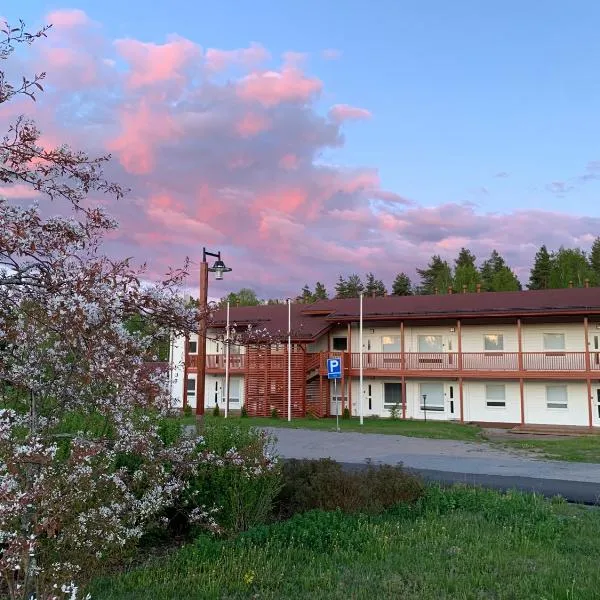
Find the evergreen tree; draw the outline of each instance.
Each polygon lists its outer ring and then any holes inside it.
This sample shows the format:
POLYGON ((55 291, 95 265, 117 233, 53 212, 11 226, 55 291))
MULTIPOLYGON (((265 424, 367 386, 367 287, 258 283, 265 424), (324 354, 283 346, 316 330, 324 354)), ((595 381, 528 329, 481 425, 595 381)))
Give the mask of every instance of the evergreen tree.
POLYGON ((553 258, 549 253, 545 245, 542 245, 536 254, 534 260, 534 264, 530 272, 530 277, 528 285, 528 289, 532 290, 549 289, 550 285, 550 279, 552 268, 553 258))
POLYGON ((231 306, 254 306, 262 304, 262 302, 257 296, 255 291, 249 288, 242 288, 236 293, 233 292, 222 298, 219 303, 219 307, 225 307, 228 300, 229 300, 231 306))
POLYGON ((297 299, 298 302, 306 304, 310 304, 310 303, 314 302, 314 296, 308 284, 306 284, 303 288, 301 294, 297 299))
POLYGON ((455 268, 464 267, 475 267, 476 258, 474 254, 469 250, 463 247, 462 247, 457 258, 455 261, 455 268))
POLYGON ((417 272, 421 278, 421 284, 419 290, 419 294, 434 294, 436 288, 441 295, 447 293, 447 289, 452 285, 452 274, 450 266, 446 261, 442 260, 439 255, 434 255, 431 259, 426 269, 417 269, 417 272))
POLYGON ((571 281, 574 287, 583 287, 585 279, 592 279, 593 274, 585 252, 578 248, 568 249, 561 247, 553 256, 550 278, 550 288, 568 288, 571 281))
POLYGON ((392 285, 392 294, 398 296, 409 296, 413 294, 411 282, 408 276, 403 272, 396 276, 392 285))
POLYGON ((351 274, 347 281, 346 298, 357 298, 362 290, 364 292, 364 286, 358 274, 351 274))
POLYGON ((366 276, 365 291, 364 289, 366 295, 369 296, 375 295, 376 296, 383 296, 387 295, 387 291, 384 284, 382 280, 376 279, 373 273, 369 272, 366 276))
POLYGON ((507 266, 502 256, 494 249, 488 259, 483 262, 480 271, 482 287, 483 291, 495 291, 492 283, 494 276, 504 268, 507 266))
POLYGON ((324 300, 328 300, 328 295, 327 291, 325 287, 321 282, 317 281, 314 292, 313 297, 314 297, 314 301, 324 300))
POLYGON ((512 270, 506 265, 500 267, 498 271, 493 274, 490 284, 490 291, 520 291, 522 287, 518 279, 512 270))
POLYGON ((595 286, 600 286, 600 237, 596 237, 592 246, 590 254, 590 265, 592 273, 591 283, 595 286))
POLYGON ((347 280, 340 275, 338 281, 335 286, 336 298, 344 298, 348 297, 348 284, 347 280))
POLYGON ((462 293, 465 285, 468 292, 475 292, 477 284, 480 282, 480 274, 475 265, 469 262, 463 262, 456 266, 453 279, 453 288, 455 292, 462 293))

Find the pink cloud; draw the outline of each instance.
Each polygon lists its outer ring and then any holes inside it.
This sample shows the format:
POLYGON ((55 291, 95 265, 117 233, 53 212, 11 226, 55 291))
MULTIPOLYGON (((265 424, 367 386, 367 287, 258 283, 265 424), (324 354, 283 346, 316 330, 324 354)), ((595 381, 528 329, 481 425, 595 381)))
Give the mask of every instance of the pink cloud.
POLYGON ((298 166, 298 158, 295 154, 289 153, 283 156, 279 161, 279 166, 284 169, 289 170, 296 169, 298 166))
POLYGON ((250 137, 267 130, 270 128, 271 124, 270 120, 263 116, 254 112, 247 112, 235 125, 235 129, 238 134, 243 137, 250 137))
POLYGON ((46 18, 47 22, 55 27, 64 28, 71 28, 88 25, 91 21, 85 12, 79 9, 60 9, 49 13, 46 18))
POLYGON ((207 49, 205 55, 205 64, 208 69, 215 72, 222 71, 234 64, 238 64, 247 67, 254 67, 270 58, 269 52, 261 45, 253 42, 249 47, 235 50, 224 50, 212 48, 207 49))
POLYGON ((322 82, 318 79, 305 76, 299 69, 289 67, 278 71, 254 72, 243 79, 238 86, 238 96, 245 101, 256 101, 267 107, 271 107, 284 102, 306 103, 322 89, 322 82))
POLYGON ((329 109, 329 117, 334 121, 340 123, 349 120, 362 120, 371 118, 371 113, 366 109, 355 107, 345 104, 336 104, 329 109))
POLYGON ((131 88, 137 88, 170 81, 185 82, 185 70, 191 63, 200 59, 202 51, 198 45, 184 38, 174 36, 165 44, 146 43, 131 39, 121 39, 114 42, 118 53, 130 64, 130 70, 128 78, 128 83, 131 88))
POLYGON ((13 184, 15 185, 4 186, 0 186, 0 197, 11 199, 31 199, 38 198, 42 195, 32 187, 24 184, 13 184))

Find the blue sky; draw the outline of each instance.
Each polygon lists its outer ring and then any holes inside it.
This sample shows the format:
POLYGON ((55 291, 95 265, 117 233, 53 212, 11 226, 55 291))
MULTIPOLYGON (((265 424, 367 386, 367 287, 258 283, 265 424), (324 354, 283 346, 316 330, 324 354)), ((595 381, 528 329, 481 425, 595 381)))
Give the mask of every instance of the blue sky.
POLYGON ((278 3, 272 1, 160 2, 152 6, 135 0, 63 3, 29 0, 23 10, 4 14, 35 23, 51 10, 77 8, 102 25, 104 33, 110 39, 131 37, 144 42, 162 43, 173 32, 207 48, 235 49, 257 41, 270 51, 274 67, 286 51, 307 52, 304 72, 324 82, 323 91, 311 107, 323 115, 332 104, 345 103, 370 110, 372 118, 344 124, 345 145, 337 150, 323 149, 324 158, 344 166, 367 166, 378 170, 382 186, 427 208, 446 203, 474 203, 481 213, 511 213, 522 209, 552 211, 587 217, 598 217, 599 179, 582 180, 588 164, 599 159, 600 53, 600 3, 588 1, 560 2, 473 1, 314 1, 278 3), (321 54, 324 49, 340 50, 339 60, 324 60, 321 54))

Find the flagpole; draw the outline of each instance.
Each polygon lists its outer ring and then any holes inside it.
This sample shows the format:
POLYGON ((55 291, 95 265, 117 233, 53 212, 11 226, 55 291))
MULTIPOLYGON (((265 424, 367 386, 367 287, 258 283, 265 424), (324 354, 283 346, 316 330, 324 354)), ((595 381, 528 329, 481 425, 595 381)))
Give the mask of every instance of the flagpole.
POLYGON ((360 425, 364 425, 364 403, 363 398, 364 394, 363 387, 363 293, 362 290, 359 294, 360 313, 359 318, 359 372, 360 402, 360 425))
POLYGON ((226 310, 226 329, 225 352, 225 418, 229 417, 228 416, 229 406, 229 383, 230 349, 230 303, 228 299, 226 310))

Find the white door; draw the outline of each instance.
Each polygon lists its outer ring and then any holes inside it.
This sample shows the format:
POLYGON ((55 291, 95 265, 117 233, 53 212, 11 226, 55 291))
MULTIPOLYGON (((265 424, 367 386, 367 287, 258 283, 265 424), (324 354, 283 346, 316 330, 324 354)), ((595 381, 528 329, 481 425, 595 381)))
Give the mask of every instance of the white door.
POLYGON ((223 408, 223 402, 224 382, 222 377, 207 377, 205 387, 205 407, 211 409, 217 405, 221 408, 223 408))
POLYGON ((363 341, 363 352, 366 353, 364 357, 364 368, 378 368, 379 353, 381 352, 381 342, 380 338, 373 336, 367 336, 363 341))
POLYGON ((593 370, 597 370, 600 366, 600 335, 595 333, 592 337, 590 353, 591 353, 591 366, 593 370))
POLYGON ((458 384, 455 382, 453 382, 445 385, 445 392, 446 406, 448 410, 448 417, 451 419, 459 419, 459 407, 458 388, 458 384))
POLYGON ((594 417, 593 421, 596 426, 600 426, 600 386, 592 389, 594 409, 594 417))

